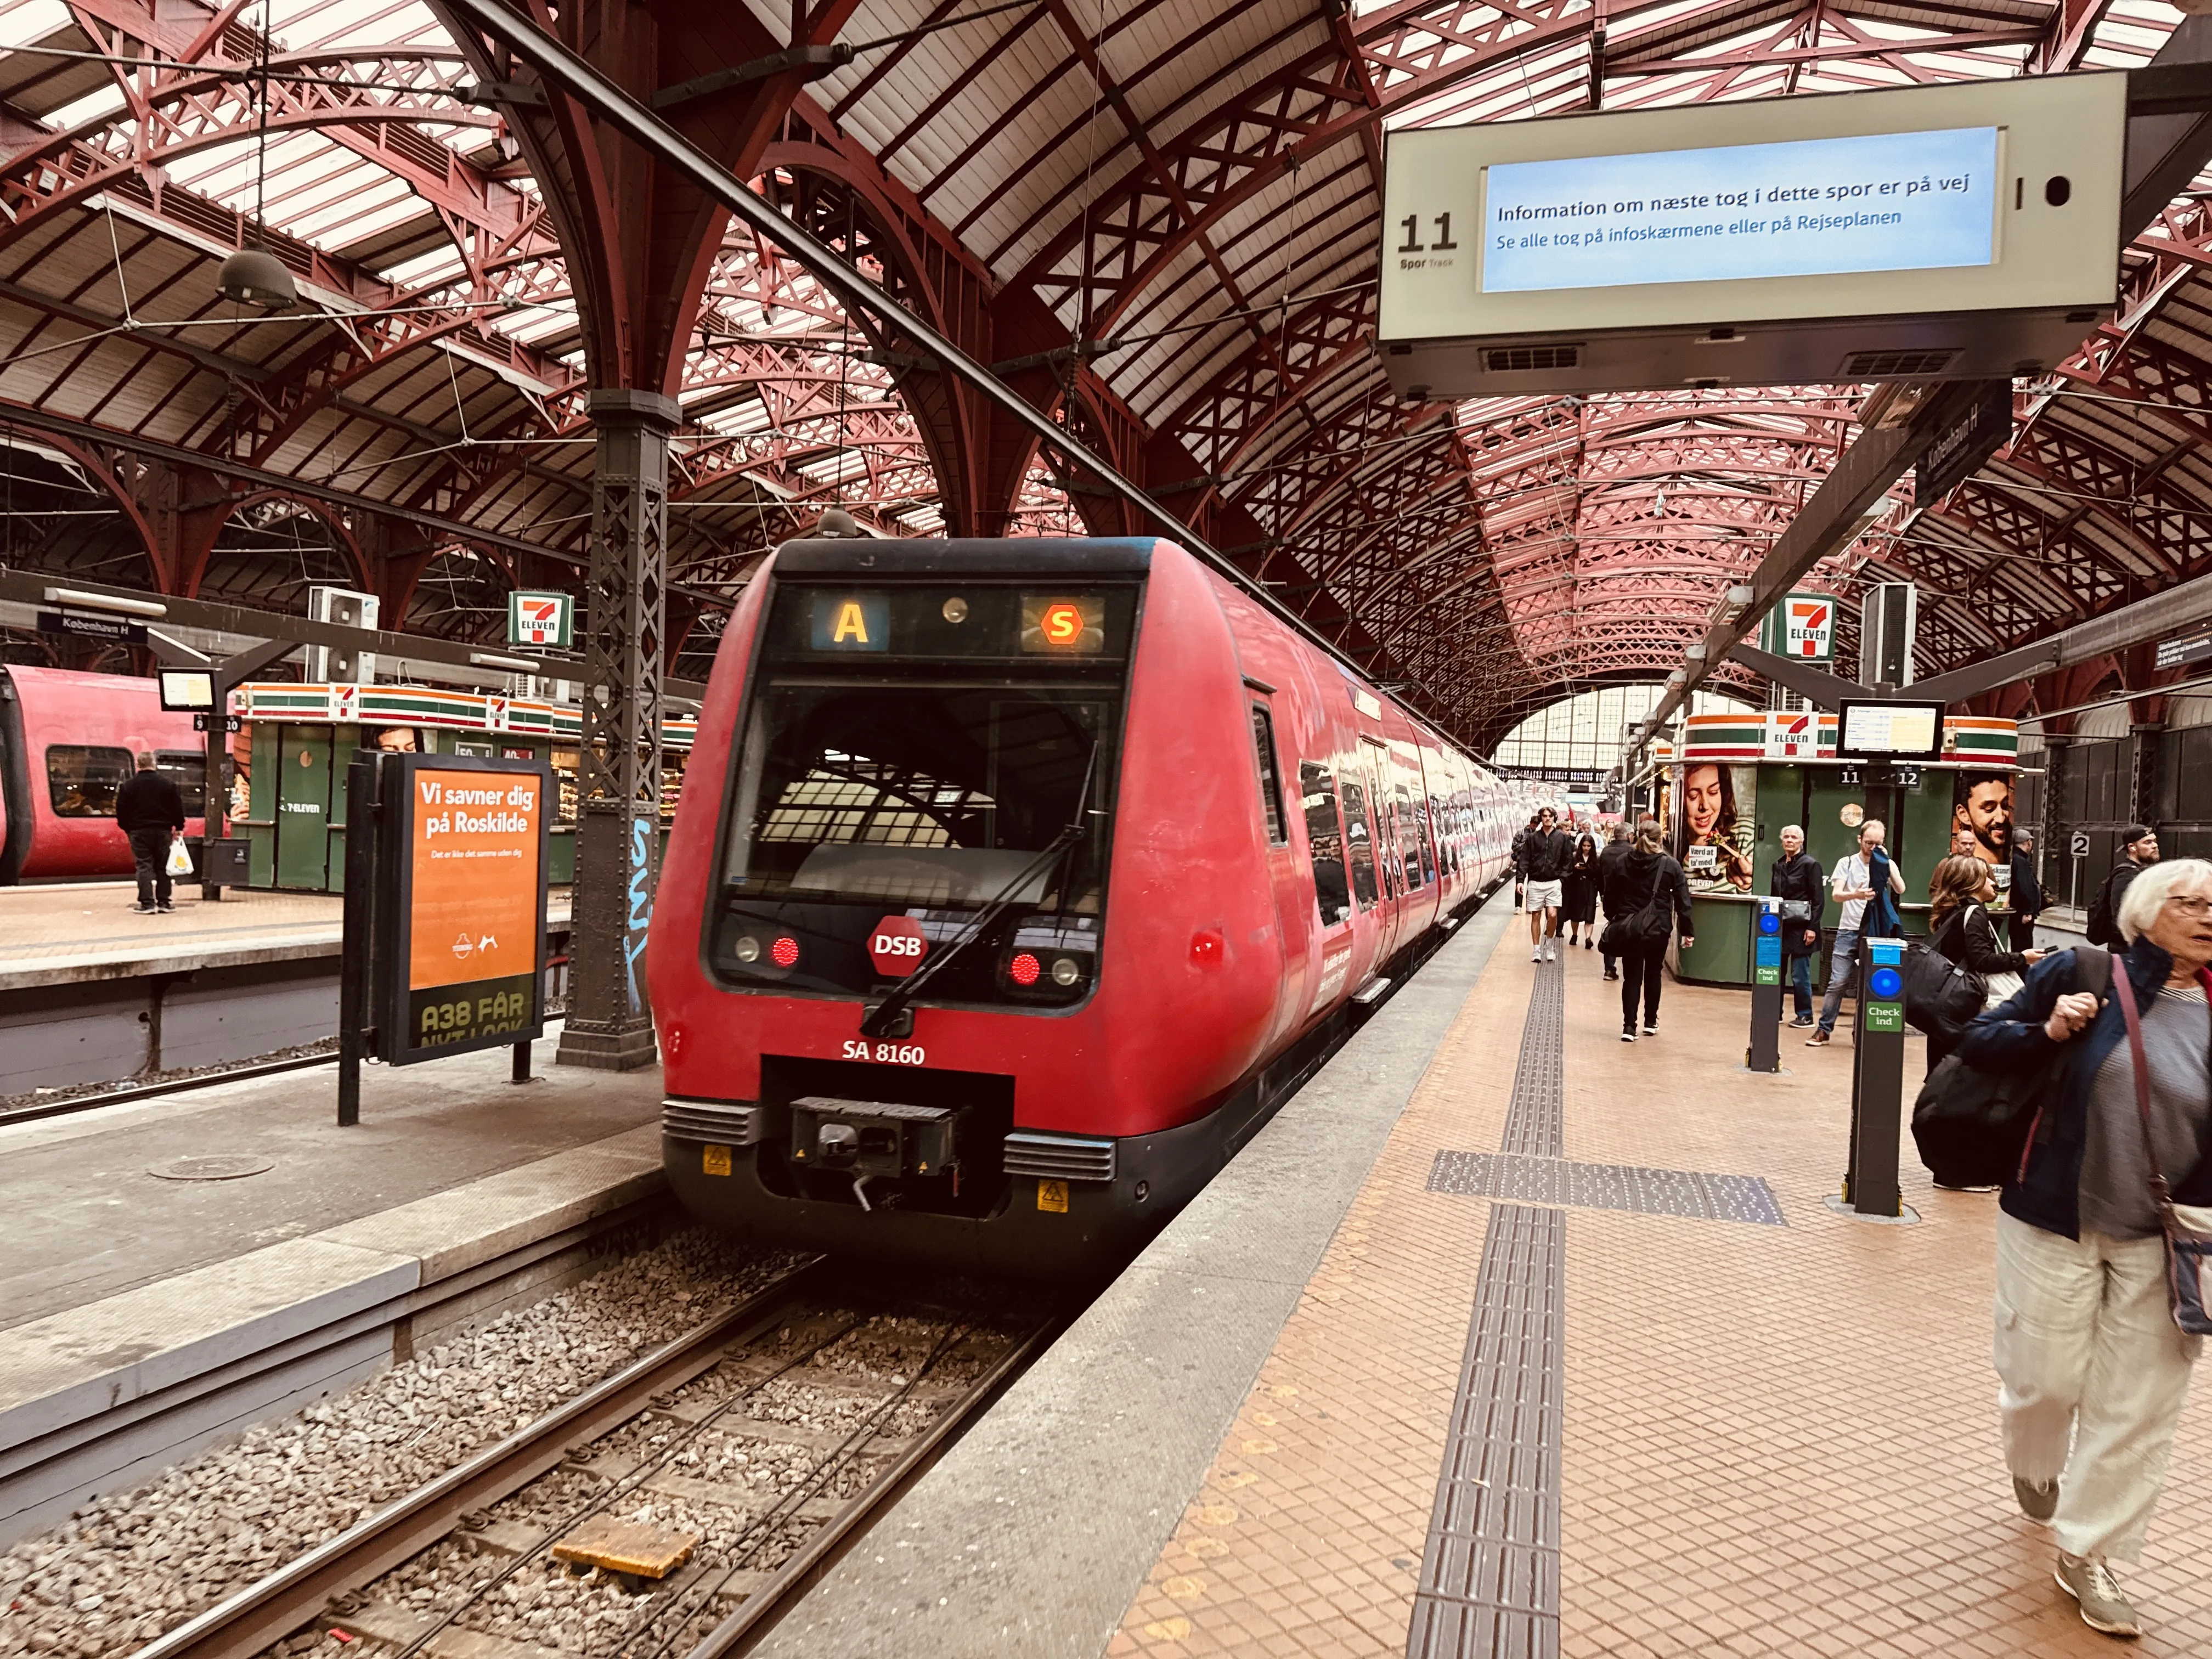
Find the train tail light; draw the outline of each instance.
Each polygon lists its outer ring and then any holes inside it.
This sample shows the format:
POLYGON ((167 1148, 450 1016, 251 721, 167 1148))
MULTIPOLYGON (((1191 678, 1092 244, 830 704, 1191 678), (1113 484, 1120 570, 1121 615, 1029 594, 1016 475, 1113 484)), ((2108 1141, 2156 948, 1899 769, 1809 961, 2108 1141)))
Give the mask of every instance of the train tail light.
POLYGON ((795 938, 787 934, 777 937, 769 948, 769 957, 778 968, 789 969, 796 964, 799 957, 799 945, 795 938))
POLYGON ((1017 985, 1024 988, 1036 985, 1041 975, 1042 968, 1036 957, 1027 951, 1020 951, 1013 957, 1008 965, 1008 976, 1017 985))

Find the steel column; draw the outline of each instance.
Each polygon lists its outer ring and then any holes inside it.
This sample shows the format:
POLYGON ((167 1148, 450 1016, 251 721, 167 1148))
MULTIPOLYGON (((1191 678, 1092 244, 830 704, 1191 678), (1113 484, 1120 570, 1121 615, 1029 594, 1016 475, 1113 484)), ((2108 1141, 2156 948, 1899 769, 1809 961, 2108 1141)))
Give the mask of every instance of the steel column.
POLYGON ((585 621, 587 633, 569 1003, 556 1063, 625 1071, 653 1065, 657 1054, 644 980, 643 957, 659 862, 669 436, 681 416, 674 398, 639 391, 593 391, 589 402, 597 436, 591 559, 585 621))

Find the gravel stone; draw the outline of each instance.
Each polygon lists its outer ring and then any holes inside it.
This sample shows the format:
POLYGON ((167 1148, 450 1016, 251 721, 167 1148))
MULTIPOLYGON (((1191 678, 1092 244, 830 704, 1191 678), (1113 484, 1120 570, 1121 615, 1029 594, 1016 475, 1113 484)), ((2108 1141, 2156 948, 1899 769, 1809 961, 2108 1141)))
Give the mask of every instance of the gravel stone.
MULTIPOLYGON (((702 1311, 751 1293, 790 1267, 795 1260, 691 1229, 529 1307, 507 1312, 347 1391, 164 1470, 135 1491, 94 1497, 61 1526, 20 1540, 0 1559, 0 1659, 28 1652, 58 1659, 100 1659, 134 1649, 437 1474, 697 1323, 702 1311)), ((621 1586, 579 1583, 538 1621, 509 1631, 551 1645, 586 1649, 594 1633, 623 1629, 637 1612, 621 1586), (619 1620, 608 1609, 631 1606, 619 1620)), ((427 1606, 493 1568, 471 1550, 441 1544, 401 1571, 445 1575, 406 1582, 407 1590, 428 1589, 427 1606)), ((274 1650, 289 1656, 341 1650, 319 1632, 295 1637, 274 1650)))

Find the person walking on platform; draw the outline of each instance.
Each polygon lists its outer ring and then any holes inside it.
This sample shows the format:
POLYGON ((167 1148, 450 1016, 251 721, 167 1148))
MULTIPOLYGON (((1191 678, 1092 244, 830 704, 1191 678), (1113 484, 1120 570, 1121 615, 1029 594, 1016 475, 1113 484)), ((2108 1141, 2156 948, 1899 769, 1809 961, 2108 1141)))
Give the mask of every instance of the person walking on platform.
POLYGON ((2008 895, 2010 939, 2014 951, 2024 952, 2034 948, 2034 922, 2045 906, 2045 896, 2037 880, 2033 830, 2024 828, 2014 828, 2009 862, 2010 881, 2008 895))
POLYGON ((2169 1303, 2171 1261, 2155 1192, 2162 1176, 2177 1206, 2212 1206, 2212 864, 2179 859, 2141 871, 2126 887, 2117 918, 2125 948, 2113 956, 2109 997, 2075 989, 2078 951, 2057 952, 2034 966, 2021 992, 1969 1024, 1957 1052, 1977 1069, 2045 1078, 2039 1122, 2001 1197, 1996 1227, 1994 1346, 2005 1456, 2021 1510, 2051 1528, 2058 1553, 2054 1576, 2091 1627, 2114 1636, 2137 1636, 2142 1626, 2109 1565, 2136 1560, 2161 1488, 2201 1340, 2179 1329, 2169 1303))
MULTIPOLYGON (((1611 870, 1628 855, 1632 848, 1632 833, 1625 819, 1612 824, 1607 845, 1598 857, 1596 881, 1601 903, 1605 904, 1611 870)), ((1606 946, 1603 933, 1600 934, 1600 948, 1604 967, 1603 978, 1607 981, 1618 980, 1617 954, 1606 946)), ((1617 919, 1607 907, 1604 915, 1607 924, 1617 919)))
POLYGON ((1633 848, 1612 868, 1605 904, 1611 921, 1607 933, 1621 962, 1622 1042, 1636 1042, 1638 1006, 1641 999, 1644 1036, 1656 1036, 1668 942, 1677 932, 1685 948, 1693 944, 1692 915, 1686 878, 1679 862, 1662 850, 1663 830, 1655 817, 1642 821, 1633 848))
POLYGON ((1569 950, 1578 943, 1585 948, 1594 948, 1598 852, 1594 836, 1585 831, 1576 841, 1573 860, 1564 879, 1561 921, 1569 950))
POLYGON ((1557 917, 1561 902, 1564 879, 1573 861, 1573 846, 1565 832, 1557 828, 1557 811, 1548 805, 1540 810, 1538 825, 1529 832, 1522 848, 1525 907, 1529 917, 1533 962, 1556 957, 1557 917))
POLYGON ((133 908, 137 914, 173 913, 172 878, 167 865, 172 842, 181 835, 186 821, 180 794, 174 783, 157 770, 152 753, 137 754, 134 775, 122 785, 116 796, 115 816, 131 848, 137 878, 137 902, 133 908))
POLYGON ((2122 860, 2112 868, 2090 906, 2086 921, 2086 934, 2089 943, 2117 950, 2124 945, 2124 935, 2118 919, 2128 888, 2142 870, 2158 862, 2160 848, 2155 830, 2147 825, 2134 824, 2123 830, 2122 860))
MULTIPOLYGON (((1976 855, 1950 855, 1939 861, 1930 878, 1930 945, 1953 964, 1983 979, 1987 986, 1986 1008, 1996 1007, 2018 990, 2026 974, 2045 953, 2010 951, 2002 949, 1993 917, 1984 907, 1996 896, 1990 867, 1976 855)), ((1929 1031, 1927 1037, 1927 1071, 1930 1073, 1958 1048, 1959 1037, 1929 1031)))
POLYGON ((1528 838, 1537 831, 1540 822, 1540 814, 1532 815, 1527 824, 1515 833, 1512 842, 1510 854, 1515 879, 1515 896, 1514 906, 1516 912, 1524 908, 1524 896, 1527 876, 1526 849, 1528 838))
POLYGON ((1805 838, 1801 825, 1787 825, 1779 832, 1783 854, 1771 866, 1771 893, 1783 902, 1781 944, 1789 967, 1795 1007, 1794 1027, 1808 1028, 1814 1024, 1812 980, 1812 964, 1818 953, 1820 918, 1824 908, 1821 866, 1804 852, 1805 838))
POLYGON ((1845 986, 1855 966, 1862 937, 1897 937, 1903 932, 1894 897, 1905 890, 1903 874, 1884 851, 1886 830, 1881 821, 1869 818, 1862 825, 1858 850, 1838 862, 1830 879, 1830 891, 1842 908, 1831 954, 1829 978, 1817 1026, 1806 1046, 1816 1047, 1830 1045, 1845 986))

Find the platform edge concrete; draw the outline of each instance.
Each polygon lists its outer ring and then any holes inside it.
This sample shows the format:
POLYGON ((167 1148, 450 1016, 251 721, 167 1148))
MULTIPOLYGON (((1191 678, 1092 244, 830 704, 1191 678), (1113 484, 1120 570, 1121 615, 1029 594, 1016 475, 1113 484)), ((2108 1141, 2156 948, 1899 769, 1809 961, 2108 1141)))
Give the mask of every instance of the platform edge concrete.
POLYGON ((0 1547, 64 1515, 94 1493, 125 1488, 216 1442, 358 1382, 464 1324, 543 1296, 586 1276, 623 1248, 641 1246, 674 1224, 659 1164, 659 1126, 647 1125, 302 1238, 289 1240, 14 1328, 0 1347, 0 1547))
POLYGON ((1102 1652, 1194 1493, 1313 1272, 1511 918, 1509 904, 1495 896, 1367 1024, 756 1651, 781 1659, 900 1654, 903 1659, 1000 1651, 1087 1659, 1102 1652))

